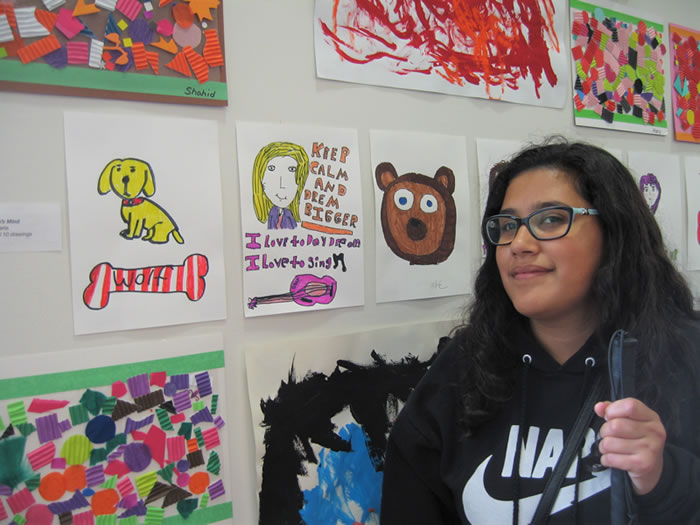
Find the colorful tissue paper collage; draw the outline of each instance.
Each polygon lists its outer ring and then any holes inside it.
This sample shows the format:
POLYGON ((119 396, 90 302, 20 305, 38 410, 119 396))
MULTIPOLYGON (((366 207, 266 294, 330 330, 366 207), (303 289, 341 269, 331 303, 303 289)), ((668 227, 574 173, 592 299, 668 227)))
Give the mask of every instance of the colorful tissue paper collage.
POLYGON ((211 523, 232 517, 232 507, 222 477, 226 452, 222 442, 223 422, 220 390, 224 363, 223 350, 187 356, 68 372, 0 380, 0 442, 0 523, 19 525, 49 525, 53 523, 81 525, 136 524, 157 525, 163 523, 211 523))
POLYGON ((700 110, 700 31, 674 24, 669 24, 672 58, 672 75, 671 80, 672 86, 674 118, 675 139, 679 141, 700 143, 700 118, 695 117, 700 110))
POLYGON ((668 56, 663 24, 577 0, 571 0, 571 51, 573 60, 575 120, 577 125, 663 135, 667 135, 667 125, 665 91, 666 60, 668 56))

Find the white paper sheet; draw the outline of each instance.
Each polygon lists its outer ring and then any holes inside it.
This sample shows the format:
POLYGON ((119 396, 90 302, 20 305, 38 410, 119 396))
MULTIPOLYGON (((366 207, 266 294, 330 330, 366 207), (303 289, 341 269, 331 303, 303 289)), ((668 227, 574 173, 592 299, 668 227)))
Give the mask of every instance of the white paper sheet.
POLYGON ((363 226, 360 160, 356 131, 350 129, 237 122, 237 138, 240 191, 244 315, 250 317, 291 312, 310 312, 316 310, 360 305, 364 303, 363 226))
POLYGON ((223 319, 226 313, 220 178, 217 123, 213 121, 147 116, 127 117, 108 114, 71 112, 65 114, 66 168, 68 191, 74 324, 76 334, 142 328, 223 319), (146 183, 147 172, 151 173, 152 187, 146 183))
POLYGON ((684 269, 686 262, 685 237, 684 198, 682 186, 680 157, 676 155, 659 153, 630 151, 628 155, 628 165, 638 183, 643 180, 640 189, 653 212, 663 234, 667 254, 679 269, 684 269))
POLYGON ((470 197, 465 137, 384 130, 370 130, 370 140, 375 201, 376 247, 376 302, 384 302, 467 294, 471 280, 471 260, 469 252, 472 201, 470 197), (390 183, 379 186, 377 171, 382 164, 391 166, 394 174, 390 183), (402 192, 409 196, 410 202, 400 203, 402 192), (440 172, 447 168, 451 174, 445 178, 440 172), (451 177, 451 188, 443 185, 451 177))

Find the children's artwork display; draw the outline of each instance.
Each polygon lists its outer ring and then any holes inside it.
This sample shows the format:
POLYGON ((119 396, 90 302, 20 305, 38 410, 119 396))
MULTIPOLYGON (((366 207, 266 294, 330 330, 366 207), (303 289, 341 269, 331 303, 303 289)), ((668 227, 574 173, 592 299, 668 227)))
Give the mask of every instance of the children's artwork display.
POLYGON ((365 2, 354 0, 335 2, 317 0, 315 4, 314 35, 317 77, 344 81, 506 101, 525 104, 562 108, 566 100, 568 67, 565 42, 567 9, 565 0, 524 0, 516 2, 481 1, 476 9, 467 2, 441 2, 408 0, 365 2))
POLYGON ((224 355, 221 336, 204 336, 173 341, 106 347, 10 358, 0 360, 0 523, 24 523, 28 525, 118 523, 144 524, 187 523, 208 524, 232 519, 233 515, 224 410, 227 399, 224 387, 224 355))
POLYGON ((370 141, 376 217, 376 302, 384 302, 467 294, 470 282, 470 201, 466 145, 464 137, 383 130, 370 130, 370 141))
POLYGON ((684 221, 683 212, 683 202, 680 159, 677 155, 647 152, 637 152, 629 151, 628 156, 628 165, 638 183, 640 191, 661 228, 667 253, 676 266, 682 269, 685 264, 685 258, 683 226, 684 221))
POLYGON ((700 270, 700 157, 685 157, 685 173, 687 204, 687 222, 688 232, 687 236, 688 248, 688 257, 687 270, 692 271, 700 270))
POLYGON ((244 306, 245 317, 364 305, 363 230, 360 162, 356 131, 347 129, 237 122, 237 136, 242 237, 244 306))
POLYGON ((651 134, 666 135, 668 126, 665 92, 668 53, 666 48, 663 23, 640 17, 606 2, 606 7, 577 0, 570 0, 571 16, 571 49, 572 59, 574 111, 576 125, 651 134))
POLYGON ((671 53, 671 89, 673 105, 674 136, 677 141, 700 143, 700 119, 696 119, 696 115, 700 112, 700 95, 699 91, 700 77, 700 31, 674 24, 669 24, 669 33, 671 53))
POLYGON ((256 449, 260 517, 259 525, 277 525, 281 523, 317 524, 346 523, 379 524, 384 452, 391 425, 410 392, 432 362, 440 340, 455 324, 450 322, 437 322, 392 327, 341 336, 302 340, 285 340, 285 344, 246 348, 246 363, 256 449))
POLYGON ((64 117, 70 237, 74 330, 79 334, 199 322, 226 318, 226 310, 220 178, 217 126, 214 121, 174 118, 123 116, 107 114, 68 112, 64 117))
POLYGON ((0 4, 0 90, 184 103, 222 106, 227 104, 227 91, 224 59, 222 2, 218 0, 189 0, 185 2, 124 0, 98 0, 92 3, 81 0, 15 0, 0 4))

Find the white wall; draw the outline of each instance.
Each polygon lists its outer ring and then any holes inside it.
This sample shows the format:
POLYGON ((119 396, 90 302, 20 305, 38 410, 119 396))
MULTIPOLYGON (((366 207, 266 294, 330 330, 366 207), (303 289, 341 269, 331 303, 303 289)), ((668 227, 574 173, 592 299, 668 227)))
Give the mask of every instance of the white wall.
MULTIPOLYGON (((0 201, 57 201, 61 203, 63 247, 62 252, 0 254, 0 357, 206 334, 223 332, 227 363, 228 418, 232 449, 228 455, 234 478, 234 523, 255 524, 257 515, 254 449, 242 349, 247 342, 282 342, 286 339, 360 331, 387 325, 458 317, 466 298, 460 297, 382 304, 374 304, 374 267, 373 180, 369 154, 368 130, 374 128, 407 130, 462 135, 467 142, 474 220, 478 222, 476 138, 532 140, 554 132, 625 150, 641 150, 700 156, 700 146, 675 142, 671 133, 664 137, 574 127, 571 103, 561 110, 403 90, 366 86, 316 79, 312 23, 313 0, 225 0, 225 46, 229 92, 229 107, 215 108, 10 93, 0 93, 0 201), (226 321, 83 336, 73 336, 62 115, 65 110, 86 110, 128 115, 175 115, 216 120, 219 130, 228 309, 226 321), (235 120, 293 123, 358 128, 360 142, 365 221, 365 306, 244 320, 243 314, 235 120)), ((700 28, 700 7, 696 0, 678 0, 660 3, 656 0, 623 0, 622 5, 647 12, 650 18, 700 28)), ((473 262, 478 263, 479 240, 472 232, 473 262)), ((700 289, 700 271, 689 276, 697 296, 700 289)))

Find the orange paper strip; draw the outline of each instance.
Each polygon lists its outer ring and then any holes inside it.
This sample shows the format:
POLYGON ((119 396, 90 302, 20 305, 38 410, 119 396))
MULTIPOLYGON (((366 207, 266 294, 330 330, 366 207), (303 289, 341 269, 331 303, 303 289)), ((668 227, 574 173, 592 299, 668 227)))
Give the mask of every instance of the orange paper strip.
POLYGON ((157 52, 151 51, 146 51, 146 57, 152 69, 157 76, 159 73, 159 57, 157 52))
POLYGON ((214 29, 208 29, 204 31, 206 41, 203 50, 203 56, 207 63, 211 67, 215 67, 224 65, 224 61, 218 37, 217 31, 214 29))
POLYGON ((159 7, 161 7, 165 6, 173 1, 174 0, 160 0, 159 7))
POLYGON ((134 63, 136 70, 143 70, 148 68, 148 64, 147 60, 144 46, 143 42, 134 42, 132 48, 134 63))
POLYGON ((208 79, 208 66, 203 57, 196 52, 189 46, 186 46, 183 51, 196 77, 200 84, 205 83, 208 79))
POLYGON ((16 18, 13 3, 0 2, 0 15, 4 14, 7 15, 8 22, 12 29, 16 29, 17 27, 16 22, 16 18))
POLYGON ((26 64, 35 60, 61 47, 60 43, 55 35, 50 35, 18 50, 18 55, 23 64, 26 64))

